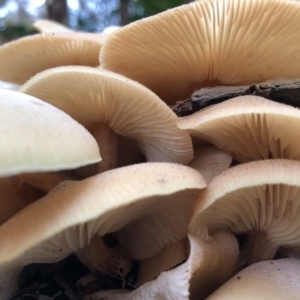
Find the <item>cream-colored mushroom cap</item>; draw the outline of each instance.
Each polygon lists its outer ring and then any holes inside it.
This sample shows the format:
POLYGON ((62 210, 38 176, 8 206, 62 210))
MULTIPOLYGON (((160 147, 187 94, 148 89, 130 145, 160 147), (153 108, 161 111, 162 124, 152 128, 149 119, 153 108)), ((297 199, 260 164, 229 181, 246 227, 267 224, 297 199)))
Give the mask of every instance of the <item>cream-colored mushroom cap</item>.
POLYGON ((159 299, 170 300, 196 300, 203 299, 233 275, 238 258, 239 253, 237 241, 233 235, 229 233, 216 233, 211 237, 211 241, 206 241, 191 234, 188 235, 190 244, 190 252, 188 260, 179 266, 171 270, 162 273, 154 280, 148 282, 131 292, 123 290, 100 291, 90 296, 89 300, 155 300, 159 299))
POLYGON ((19 39, 0 46, 0 79, 5 81, 22 84, 36 74, 44 70, 55 67, 69 65, 82 65, 95 67, 99 65, 99 60, 98 58, 103 41, 103 37, 90 33, 72 33, 57 33, 39 34, 19 39))
POLYGON ((289 258, 287 259, 282 259, 257 263, 247 267, 238 273, 222 286, 207 298, 207 300, 241 300, 239 299, 248 300, 258 299, 287 300, 294 300, 299 298, 300 290, 300 275, 299 271, 300 267, 300 260, 289 258))
POLYGON ((44 19, 40 19, 33 23, 33 27, 38 31, 41 33, 47 33, 66 32, 75 32, 72 29, 60 23, 56 22, 52 20, 44 19))
POLYGON ((100 54, 100 63, 104 68, 121 74, 140 82, 152 90, 168 103, 189 98, 194 91, 202 87, 221 85, 243 85, 259 82, 278 77, 295 78, 299 77, 300 39, 300 4, 296 1, 274 0, 202 0, 191 3, 133 23, 122 28, 112 35, 105 44, 100 54))
POLYGON ((129 253, 131 258, 138 259, 146 258, 156 254, 169 244, 180 240, 187 235, 187 229, 195 200, 201 189, 205 188, 206 184, 202 176, 196 171, 188 167, 176 164, 166 163, 144 163, 116 169, 102 173, 53 192, 23 209, 0 227, 0 299, 5 299, 15 290, 17 277, 23 266, 31 263, 54 262, 63 259, 70 253, 78 250, 92 242, 95 235, 99 237, 114 231, 122 247, 129 253))
POLYGON ((210 182, 213 178, 225 170, 229 168, 232 162, 232 156, 214 146, 210 145, 204 145, 206 146, 196 147, 194 153, 194 159, 190 162, 189 166, 199 171, 202 175, 205 178, 206 182, 210 182))
POLYGON ((201 142, 207 142, 211 143, 230 154, 239 162, 244 162, 263 159, 274 158, 300 159, 300 132, 298 129, 300 125, 300 110, 296 108, 259 97, 255 96, 241 96, 226 101, 208 108, 186 117, 178 119, 178 127, 188 131, 193 138, 201 140, 201 142))
POLYGON ((56 170, 71 169, 101 161, 98 145, 95 140, 87 130, 65 113, 57 108, 34 97, 17 92, 6 90, 0 90, 0 134, 1 138, 0 147, 0 177, 8 176, 20 173, 27 172, 52 171, 56 170))
MULTIPOLYGON (((37 97, 63 110, 96 135, 103 136, 103 131, 99 133, 99 125, 106 127, 119 135, 136 140, 148 161, 161 161, 183 163, 187 163, 193 158, 193 152, 191 139, 188 133, 178 128, 176 123, 178 118, 172 110, 158 97, 152 92, 140 84, 125 77, 114 73, 86 67, 73 67, 69 66, 51 69, 38 74, 21 87, 20 91, 37 97)), ((104 163, 105 145, 99 143, 104 163)), ((107 155, 111 155, 111 149, 107 155)))
POLYGON ((190 231, 205 238, 207 234, 219 231, 230 231, 236 234, 247 234, 249 247, 248 264, 262 260, 272 259, 280 246, 295 249, 300 249, 300 225, 298 221, 300 216, 300 184, 299 180, 300 162, 291 160, 278 159, 249 162, 229 169, 214 178, 209 184, 205 192, 201 193, 197 201, 190 226, 190 231))

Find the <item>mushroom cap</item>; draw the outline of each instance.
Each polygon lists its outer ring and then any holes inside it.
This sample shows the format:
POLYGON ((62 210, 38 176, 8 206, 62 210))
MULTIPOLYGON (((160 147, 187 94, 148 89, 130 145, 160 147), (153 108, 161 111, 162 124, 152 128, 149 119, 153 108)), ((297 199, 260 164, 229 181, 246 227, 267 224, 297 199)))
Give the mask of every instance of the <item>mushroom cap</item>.
POLYGON ((148 161, 162 161, 182 163, 187 163, 193 158, 193 152, 191 139, 188 133, 178 128, 176 124, 178 118, 172 110, 158 97, 152 92, 140 84, 118 74, 93 68, 68 66, 51 69, 38 74, 21 87, 20 91, 37 97, 63 110, 89 130, 97 123, 105 123, 117 134, 136 140, 148 161))
POLYGON ((156 279, 146 283, 137 289, 131 292, 127 292, 123 290, 100 291, 90 296, 90 300, 127 300, 136 299, 143 300, 170 299, 174 300, 203 299, 233 275, 239 254, 238 245, 237 241, 233 235, 229 233, 216 233, 211 237, 211 241, 205 241, 200 238, 190 234, 188 236, 190 244, 190 253, 187 261, 174 269, 161 273, 156 279))
POLYGON ((217 231, 230 231, 236 234, 249 233, 257 231, 266 233, 268 245, 260 245, 264 250, 264 247, 275 247, 284 246, 288 248, 300 249, 300 225, 298 221, 300 216, 300 184, 299 180, 300 162, 296 161, 281 159, 273 159, 271 160, 262 160, 238 165, 225 171, 211 181, 205 191, 201 193, 196 203, 189 229, 193 233, 207 239, 207 233, 210 234, 217 231))
POLYGON ((289 258, 287 259, 282 259, 270 261, 259 262, 249 266, 238 273, 208 297, 207 300, 238 300, 242 299, 249 300, 257 299, 290 300, 294 300, 299 298, 300 290, 300 274, 299 276, 300 260, 289 258))
POLYGON ((229 168, 232 162, 232 157, 225 152, 211 145, 204 145, 206 146, 197 147, 194 151, 194 159, 190 162, 189 166, 194 169, 198 170, 202 175, 205 178, 206 182, 210 182, 213 178, 225 170, 229 168))
POLYGON ((33 27, 38 31, 41 33, 51 33, 64 32, 71 33, 75 31, 72 29, 58 22, 53 21, 53 20, 44 19, 40 19, 33 23, 33 27))
POLYGON ((186 261, 189 255, 188 242, 187 237, 177 242, 167 245, 163 250, 156 255, 152 256, 147 259, 141 260, 137 263, 139 263, 138 275, 136 280, 134 284, 138 287, 156 278, 163 272, 171 269, 181 264, 186 261))
POLYGON ((250 0, 246 1, 226 0, 202 0, 178 7, 148 18, 135 22, 120 29, 109 38, 103 47, 100 54, 100 63, 104 68, 121 74, 140 82, 152 90, 167 103, 174 103, 178 100, 189 98, 194 91, 202 87, 221 85, 246 85, 278 77, 295 78, 299 77, 300 37, 300 5, 298 1, 270 0, 250 0))
POLYGON ((0 177, 13 175, 19 173, 62 170, 65 169, 71 169, 97 162, 101 160, 97 143, 90 133, 82 126, 65 113, 57 108, 34 97, 13 91, 5 90, 0 90, 0 134, 1 138, 0 149, 0 177))
POLYGON ((240 96, 209 107, 192 115, 178 119, 178 127, 188 131, 194 139, 199 139, 203 142, 208 142, 213 144, 217 147, 232 155, 234 159, 240 162, 272 158, 300 159, 300 133, 297 129, 300 125, 300 110, 293 107, 256 96, 240 96), (287 124, 289 124, 289 134, 286 134, 287 124))
POLYGON ((0 47, 0 60, 1 64, 0 75, 0 79, 5 81, 22 84, 30 78, 41 71, 55 67, 67 65, 82 65, 95 67, 99 65, 99 61, 98 57, 103 41, 103 37, 90 33, 79 33, 56 33, 38 34, 22 38, 5 44, 0 47))
POLYGON ((168 163, 144 163, 112 170, 97 175, 57 190, 28 206, 15 215, 0 227, 0 298, 5 299, 16 288, 16 278, 22 267, 30 263, 53 262, 63 259, 70 253, 84 247, 97 234, 101 236, 115 231, 123 246, 133 258, 142 259, 156 254, 164 248, 167 244, 178 241, 186 236, 194 202, 200 190, 206 186, 204 179, 197 171, 185 166, 168 163))

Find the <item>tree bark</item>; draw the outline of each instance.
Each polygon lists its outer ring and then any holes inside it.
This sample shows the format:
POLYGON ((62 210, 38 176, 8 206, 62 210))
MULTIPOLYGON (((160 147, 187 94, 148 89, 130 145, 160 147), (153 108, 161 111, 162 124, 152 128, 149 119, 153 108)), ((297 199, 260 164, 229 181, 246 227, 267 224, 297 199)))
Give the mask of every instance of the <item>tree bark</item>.
POLYGON ((119 11, 120 9, 121 24, 122 26, 128 24, 130 21, 128 10, 129 1, 131 0, 120 0, 120 7, 119 11))
POLYGON ((67 0, 46 0, 46 4, 48 16, 49 19, 67 25, 68 21, 67 6, 67 0))

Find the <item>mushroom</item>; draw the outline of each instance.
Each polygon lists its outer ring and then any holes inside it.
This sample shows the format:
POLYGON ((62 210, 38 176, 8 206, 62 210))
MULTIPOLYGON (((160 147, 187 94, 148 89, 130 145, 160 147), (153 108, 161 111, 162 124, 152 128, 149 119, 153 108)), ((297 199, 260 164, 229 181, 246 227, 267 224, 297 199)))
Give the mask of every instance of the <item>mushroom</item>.
POLYGON ((281 1, 259 0, 238 1, 202 0, 178 7, 148 18, 132 23, 120 29, 109 38, 101 50, 100 57, 100 63, 103 68, 122 74, 143 84, 153 91, 162 99, 169 104, 173 104, 177 101, 189 98, 194 91, 206 86, 235 85, 246 85, 278 77, 293 78, 299 78, 300 38, 300 5, 298 1, 281 1))
POLYGON ((192 115, 178 119, 178 127, 189 132, 194 139, 203 143, 210 143, 232 155, 234 159, 240 162, 272 158, 283 158, 300 160, 300 134, 297 129, 300 125, 300 113, 299 109, 283 104, 277 103, 261 97, 255 96, 241 96, 223 102, 207 108, 192 115), (285 134, 289 123, 289 134, 285 134))
POLYGON ((52 20, 44 19, 40 19, 33 23, 33 26, 38 32, 43 33, 54 33, 61 32, 72 33, 75 31, 70 28, 60 23, 56 22, 52 20))
POLYGON ((205 178, 206 182, 210 182, 213 178, 225 170, 229 168, 232 162, 232 156, 221 150, 211 145, 206 145, 204 146, 196 147, 193 160, 189 164, 189 166, 199 171, 202 175, 205 178))
POLYGON ((300 261, 295 259, 285 259, 273 260, 256 263, 244 269, 238 273, 208 297, 207 300, 251 300, 255 299, 292 300, 298 299, 300 292, 300 277, 299 273, 300 265, 300 261))
POLYGON ((88 300, 130 300, 134 299, 145 300, 163 299, 182 300, 199 300, 203 299, 233 275, 238 258, 239 253, 237 241, 233 235, 229 233, 216 233, 211 236, 211 241, 205 241, 189 233, 190 252, 188 260, 181 265, 171 270, 162 273, 154 280, 146 283, 134 291, 117 290, 101 291, 89 296, 88 300))
POLYGON ((300 161, 280 159, 273 159, 250 162, 233 167, 225 171, 211 181, 206 189, 198 198, 189 228, 192 233, 205 239, 209 239, 210 234, 221 231, 228 231, 237 234, 244 234, 248 236, 248 265, 259 261, 273 259, 279 247, 282 246, 293 249, 300 249, 300 237, 299 233, 300 225, 298 221, 300 212, 300 185, 299 181, 300 161))
POLYGON ((103 160, 98 166, 98 173, 103 171, 127 164, 141 162, 139 156, 137 160, 135 157, 125 163, 120 156, 120 151, 128 157, 133 150, 125 151, 126 147, 130 147, 133 141, 137 143, 149 162, 160 161, 183 163, 188 163, 193 157, 192 143, 189 134, 177 128, 176 122, 178 118, 171 109, 152 92, 140 84, 118 74, 87 67, 69 67, 56 68, 39 73, 22 86, 20 91, 42 99, 64 111, 84 126, 91 132, 98 142, 103 160), (129 138, 124 142, 119 136, 129 138))
POLYGON ((151 257, 147 259, 141 260, 139 262, 138 275, 137 279, 134 284, 138 287, 156 278, 163 272, 172 269, 177 266, 183 263, 188 259, 189 253, 189 249, 187 237, 177 242, 167 245, 163 250, 156 255, 151 257))
POLYGON ((0 47, 0 62, 1 66, 0 73, 0 79, 6 81, 19 84, 23 84, 34 75, 44 70, 59 66, 72 65, 82 65, 95 67, 99 65, 98 57, 104 38, 101 36, 90 33, 61 33, 37 34, 19 39, 5 44, 0 47))
POLYGON ((77 252, 78 257, 92 269, 96 268, 97 272, 109 272, 123 278, 130 269, 131 259, 145 259, 157 254, 167 245, 180 240, 187 235, 187 229, 195 200, 201 189, 205 188, 206 184, 202 176, 196 171, 188 167, 176 164, 166 163, 144 163, 111 170, 72 184, 68 183, 66 187, 57 189, 38 201, 31 204, 12 217, 0 227, 0 299, 6 299, 17 289, 17 276, 25 265, 32 263, 49 263, 59 261, 72 252, 77 252), (102 236, 112 232, 119 242, 118 248, 109 248, 103 244, 102 236))
POLYGON ((51 171, 71 169, 101 161, 98 147, 96 141, 86 129, 62 111, 49 104, 34 97, 13 91, 0 89, 0 118, 2 121, 0 124, 0 133, 1 137, 0 150, 1 163, 0 164, 0 177, 15 175, 20 173, 31 172, 51 171))
MULTIPOLYGON (((101 159, 98 146, 94 138, 90 135, 88 131, 69 116, 51 105, 31 96, 23 94, 18 92, 0 89, 0 133, 1 137, 0 150, 0 188, 1 192, 0 211, 0 225, 25 206, 43 196, 44 194, 29 186, 22 180, 14 176, 22 173, 25 177, 30 175, 24 173, 43 172, 61 170, 73 169, 93 163, 97 162, 101 159), (79 139, 82 143, 77 143, 79 139)), ((54 182, 50 188, 48 183, 48 190, 60 181, 62 173, 52 173, 51 177, 54 182)), ((71 174, 64 172, 66 178, 72 178, 71 174)))

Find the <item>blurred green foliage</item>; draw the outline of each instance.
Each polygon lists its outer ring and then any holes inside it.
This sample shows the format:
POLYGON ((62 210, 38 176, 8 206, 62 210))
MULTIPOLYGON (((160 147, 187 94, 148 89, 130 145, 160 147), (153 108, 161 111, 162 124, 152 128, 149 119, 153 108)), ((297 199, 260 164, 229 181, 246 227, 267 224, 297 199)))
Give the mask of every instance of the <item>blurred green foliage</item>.
POLYGON ((10 25, 12 24, 3 26, 2 27, 0 30, 0 33, 2 41, 3 42, 9 41, 14 39, 22 37, 28 35, 33 34, 38 32, 32 27, 27 27, 20 25, 10 25))
POLYGON ((133 21, 159 13, 171 8, 185 4, 187 2, 183 0, 132 0, 131 3, 134 7, 135 14, 132 17, 132 21, 133 21))
MULTIPOLYGON (((133 21, 159 13, 171 8, 187 3, 183 0, 125 0, 128 4, 128 20, 133 21)), ((34 28, 26 26, 19 25, 5 24, 5 21, 0 19, 0 44, 17 38, 32 34, 37 33, 34 28)), ((92 31, 90 27, 90 22, 94 23, 98 20, 86 20, 78 19, 78 26, 77 30, 92 31)), ((118 13, 116 11, 112 13, 118 13)))

